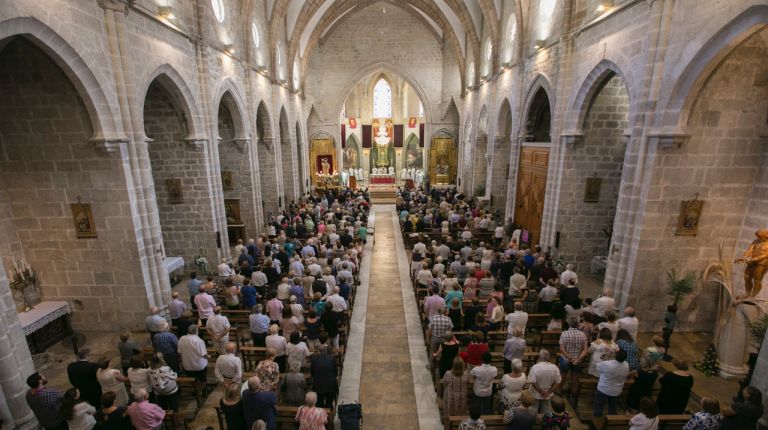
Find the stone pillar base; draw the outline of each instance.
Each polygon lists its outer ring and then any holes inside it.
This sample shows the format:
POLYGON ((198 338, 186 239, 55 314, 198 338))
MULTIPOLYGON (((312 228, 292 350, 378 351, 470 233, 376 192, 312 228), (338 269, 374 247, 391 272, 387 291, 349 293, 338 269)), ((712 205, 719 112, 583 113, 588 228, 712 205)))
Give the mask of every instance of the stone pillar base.
POLYGON ((728 380, 737 379, 743 379, 747 375, 749 370, 748 366, 732 366, 725 364, 719 363, 718 376, 728 380))

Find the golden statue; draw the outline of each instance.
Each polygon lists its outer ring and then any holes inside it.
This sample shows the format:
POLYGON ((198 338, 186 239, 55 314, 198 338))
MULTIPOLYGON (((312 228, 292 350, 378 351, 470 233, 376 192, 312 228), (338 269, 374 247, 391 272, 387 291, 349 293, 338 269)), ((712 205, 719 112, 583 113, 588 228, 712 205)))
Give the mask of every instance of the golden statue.
POLYGON ((757 239, 754 240, 741 258, 734 261, 737 263, 744 263, 746 266, 744 272, 744 278, 746 295, 740 299, 755 297, 760 293, 764 276, 768 270, 768 229, 762 229, 755 232, 757 239))

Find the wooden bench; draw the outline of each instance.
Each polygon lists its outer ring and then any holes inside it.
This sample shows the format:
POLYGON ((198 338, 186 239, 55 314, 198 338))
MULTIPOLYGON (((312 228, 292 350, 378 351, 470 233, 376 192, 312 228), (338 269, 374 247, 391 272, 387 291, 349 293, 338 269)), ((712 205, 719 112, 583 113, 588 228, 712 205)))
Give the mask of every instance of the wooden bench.
MULTIPOLYGON (((579 378, 577 392, 573 400, 573 407, 580 419, 585 420, 578 408, 578 404, 581 397, 587 397, 592 399, 597 388, 598 378, 579 378)), ((634 383, 634 379, 630 378, 625 382, 620 398, 625 396, 634 383)))
MULTIPOLYGON (((487 430, 507 430, 507 425, 503 423, 503 415, 483 415, 482 418, 485 424, 487 430)), ((444 430, 458 430, 460 424, 469 417, 467 416, 448 416, 444 421, 444 430)), ((533 428, 538 430, 542 427, 540 421, 543 414, 539 414, 537 421, 533 428)), ((624 430, 626 430, 625 426, 624 430)))
POLYGON ((165 410, 165 414, 162 425, 164 430, 176 430, 180 428, 184 430, 188 430, 190 424, 193 418, 188 417, 184 417, 178 413, 171 410, 165 410))
POLYGON ((194 398, 197 406, 197 410, 199 410, 203 404, 207 395, 207 388, 204 383, 199 382, 192 378, 179 376, 177 379, 177 383, 179 390, 180 396, 189 396, 194 398))
MULTIPOLYGON (((686 423, 690 420, 691 415, 683 414, 678 415, 659 415, 659 429, 664 430, 679 430, 683 428, 686 423)), ((632 417, 631 415, 606 415, 603 420, 603 427, 597 427, 601 430, 626 430, 629 426, 629 422, 632 417)))

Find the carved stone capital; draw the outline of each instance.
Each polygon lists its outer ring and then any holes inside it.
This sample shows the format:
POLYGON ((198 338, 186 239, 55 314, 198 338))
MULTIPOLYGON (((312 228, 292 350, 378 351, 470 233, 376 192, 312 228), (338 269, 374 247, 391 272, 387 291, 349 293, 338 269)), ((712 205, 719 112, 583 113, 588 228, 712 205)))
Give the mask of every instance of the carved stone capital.
POLYGON ((206 138, 190 137, 183 140, 188 144, 186 145, 188 145, 195 149, 204 149, 208 143, 210 141, 206 138))
POLYGON ((136 1, 134 0, 97 0, 98 5, 102 8, 106 10, 110 10, 123 13, 127 15, 130 9, 136 1))
POLYGON ((251 142, 251 138, 236 138, 232 140, 234 144, 237 147, 240 152, 244 152, 251 142))
POLYGON ((120 148, 120 144, 129 142, 127 137, 95 137, 88 140, 96 149, 107 154, 114 153, 118 152, 120 148))
POLYGON ((651 142, 655 142, 658 148, 667 150, 668 149, 674 149, 679 148, 686 143, 690 136, 689 134, 677 131, 673 131, 671 132, 657 132, 648 134, 648 138, 651 142))

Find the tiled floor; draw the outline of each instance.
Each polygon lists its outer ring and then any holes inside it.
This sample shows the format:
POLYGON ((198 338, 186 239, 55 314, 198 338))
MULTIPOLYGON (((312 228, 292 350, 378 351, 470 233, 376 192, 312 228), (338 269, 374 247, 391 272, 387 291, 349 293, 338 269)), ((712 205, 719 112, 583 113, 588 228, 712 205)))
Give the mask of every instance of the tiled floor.
POLYGON ((413 381, 411 371, 411 363, 401 291, 397 257, 391 212, 377 212, 375 224, 375 245, 372 256, 365 333, 362 360, 362 371, 360 379, 360 401, 363 406, 366 427, 379 428, 419 429, 413 381))

